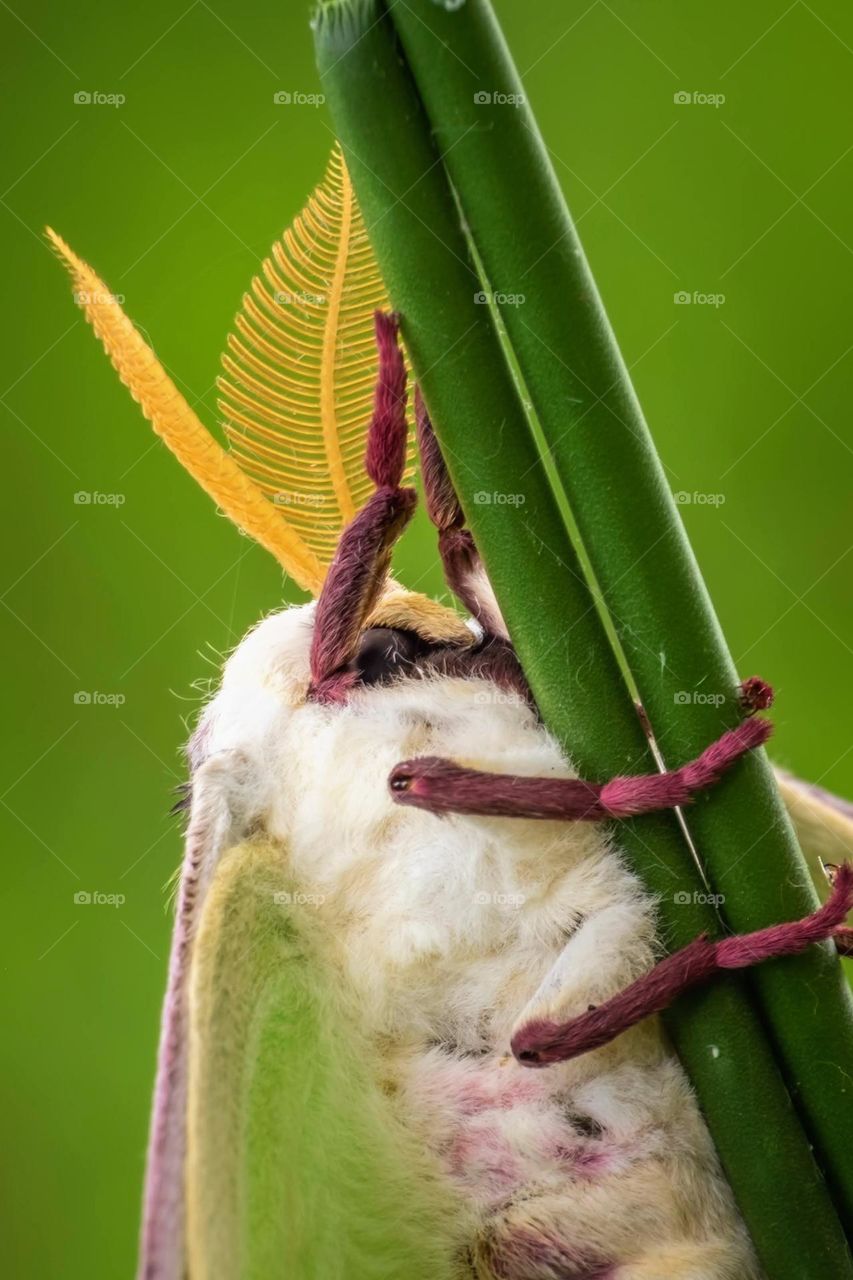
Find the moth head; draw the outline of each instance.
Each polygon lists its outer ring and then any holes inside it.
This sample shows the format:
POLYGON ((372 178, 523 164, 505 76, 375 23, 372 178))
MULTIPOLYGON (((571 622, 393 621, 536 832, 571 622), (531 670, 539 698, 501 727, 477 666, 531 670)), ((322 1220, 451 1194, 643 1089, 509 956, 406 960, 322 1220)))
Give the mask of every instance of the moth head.
MULTIPOLYGON (((363 628, 354 635, 353 652, 342 669, 350 692, 426 672, 439 654, 460 654, 478 650, 483 640, 477 628, 466 623, 459 614, 419 594, 405 591, 392 582, 363 628)), ((257 623, 228 657, 223 674, 223 686, 246 699, 256 688, 275 694, 282 702, 295 707, 309 700, 334 701, 326 698, 316 699, 312 683, 311 655, 316 642, 317 602, 278 610, 257 623)))
POLYGON ((272 553, 291 580, 315 598, 294 629, 301 636, 309 624, 308 673, 290 677, 293 690, 306 680, 310 696, 333 702, 355 688, 478 652, 485 633, 506 638, 491 591, 466 531, 421 399, 416 396, 415 409, 428 511, 439 531, 439 545, 451 588, 477 621, 473 626, 453 609, 405 589, 390 577, 392 548, 414 511, 415 434, 406 412, 407 361, 340 149, 335 147, 324 178, 303 211, 275 245, 245 297, 227 346, 219 386, 225 449, 203 425, 104 282, 58 235, 48 230, 49 241, 71 274, 76 298, 124 382, 163 441, 233 523, 272 553))

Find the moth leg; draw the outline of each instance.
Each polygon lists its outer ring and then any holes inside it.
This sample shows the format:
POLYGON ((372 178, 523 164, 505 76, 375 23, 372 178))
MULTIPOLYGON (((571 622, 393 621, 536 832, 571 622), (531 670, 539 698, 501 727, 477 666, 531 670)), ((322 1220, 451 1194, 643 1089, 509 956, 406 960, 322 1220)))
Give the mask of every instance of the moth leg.
POLYGON ((440 757, 422 757, 403 762, 394 767, 388 781, 395 802, 436 812, 491 816, 597 821, 625 818, 687 804, 697 792, 715 784, 744 753, 763 744, 773 731, 770 721, 750 718, 725 733, 692 762, 669 772, 616 778, 602 785, 578 779, 536 778, 486 772, 462 767, 440 757))
MULTIPOLYGON (((547 1023, 565 1023, 571 1016, 587 1011, 591 1002, 601 1003, 610 998, 650 968, 654 962, 648 901, 637 899, 635 889, 632 899, 626 885, 621 901, 591 912, 578 925, 570 935, 564 947, 517 1018, 511 1037, 512 1042, 526 1027, 547 1023)), ((611 886, 614 896, 621 894, 619 883, 611 886)))
POLYGON ((398 339, 399 322, 396 315, 379 312, 374 315, 379 367, 364 466, 377 489, 344 531, 318 599, 311 652, 311 696, 319 700, 335 700, 356 678, 344 669, 355 655, 364 624, 375 605, 388 576, 393 546, 414 513, 417 497, 414 489, 402 487, 407 442, 406 407, 406 370, 398 339))
POLYGON ((669 956, 610 999, 562 1025, 547 1019, 529 1023, 513 1036, 512 1051, 522 1064, 537 1067, 571 1059, 604 1045, 641 1020, 668 1007, 680 994, 724 970, 745 968, 775 957, 797 954, 811 944, 835 938, 853 904, 853 863, 846 863, 837 869, 831 896, 818 910, 801 920, 774 925, 752 933, 725 938, 715 942, 703 935, 669 956))
POLYGON ((447 585, 481 626, 486 635, 508 638, 508 632, 471 532, 464 527, 465 519, 440 449, 420 388, 415 388, 415 411, 417 434, 427 511, 438 532, 438 544, 447 585))
MULTIPOLYGON (((672 1241, 641 1252, 637 1239, 647 1223, 672 1218, 660 1205, 661 1196, 674 1200, 671 1187, 656 1181, 646 1172, 644 1187, 637 1175, 622 1179, 620 1189, 592 1185, 579 1195, 576 1188, 561 1197, 550 1195, 528 1199, 508 1206, 482 1227, 471 1251, 475 1280, 624 1280, 733 1280, 759 1280, 759 1271, 746 1233, 728 1214, 720 1224, 720 1234, 708 1238, 672 1241), (639 1225, 631 1226, 634 1208, 639 1225), (602 1219, 607 1223, 607 1235, 601 1231, 602 1219)), ((665 1227, 658 1225, 658 1234, 665 1236, 665 1227)))
POLYGON ((706 1239, 699 1242, 690 1241, 657 1248, 637 1259, 620 1265, 616 1274, 619 1280, 659 1280, 663 1277, 676 1277, 680 1280, 729 1280, 734 1275, 746 1280, 756 1280, 759 1274, 747 1242, 741 1239, 731 1243, 724 1239, 706 1239))

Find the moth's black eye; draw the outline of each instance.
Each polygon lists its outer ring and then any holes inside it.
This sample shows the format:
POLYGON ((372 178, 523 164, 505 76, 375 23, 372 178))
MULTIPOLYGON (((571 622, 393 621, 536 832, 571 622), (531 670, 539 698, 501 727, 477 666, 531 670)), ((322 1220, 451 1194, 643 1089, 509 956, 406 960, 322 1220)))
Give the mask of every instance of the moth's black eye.
POLYGON ((357 655, 350 667, 359 673, 360 682, 367 685, 375 684, 402 674, 429 651, 430 645, 414 632, 374 626, 363 633, 357 655))

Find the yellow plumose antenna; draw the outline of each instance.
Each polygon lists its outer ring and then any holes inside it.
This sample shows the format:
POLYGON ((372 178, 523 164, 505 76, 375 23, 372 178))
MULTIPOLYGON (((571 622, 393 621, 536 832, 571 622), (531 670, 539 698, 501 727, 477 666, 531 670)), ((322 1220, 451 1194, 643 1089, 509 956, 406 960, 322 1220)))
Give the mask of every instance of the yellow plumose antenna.
POLYGON ((96 273, 49 227, 46 235, 73 277, 75 296, 121 378, 155 430, 186 469, 234 523, 272 553, 299 586, 318 595, 342 529, 368 497, 372 487, 363 464, 376 364, 372 313, 389 305, 340 150, 336 145, 322 182, 265 262, 245 297, 223 360, 225 375, 220 379, 221 403, 229 451, 220 445, 185 400, 149 346, 96 273))

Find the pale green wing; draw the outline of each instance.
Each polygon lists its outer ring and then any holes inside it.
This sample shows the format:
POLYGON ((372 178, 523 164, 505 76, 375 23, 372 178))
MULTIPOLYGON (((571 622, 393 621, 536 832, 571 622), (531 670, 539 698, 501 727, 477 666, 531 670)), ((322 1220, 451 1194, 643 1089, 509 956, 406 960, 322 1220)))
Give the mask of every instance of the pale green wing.
POLYGON ((207 896, 195 944, 191 977, 187 1180, 189 1280, 449 1280, 460 1275, 456 1261, 462 1214, 378 1086, 374 1050, 349 1016, 342 983, 317 952, 310 904, 288 904, 282 851, 269 843, 252 842, 234 848, 223 858, 207 896))

